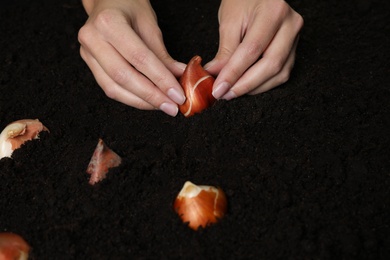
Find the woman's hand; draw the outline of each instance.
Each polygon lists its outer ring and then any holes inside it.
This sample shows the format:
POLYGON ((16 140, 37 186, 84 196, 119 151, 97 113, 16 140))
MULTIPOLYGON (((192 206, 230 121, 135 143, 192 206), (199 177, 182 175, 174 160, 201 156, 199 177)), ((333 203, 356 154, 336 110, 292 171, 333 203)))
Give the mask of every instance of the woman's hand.
POLYGON ((83 0, 83 4, 89 16, 86 24, 79 30, 80 54, 91 70, 97 81, 108 97, 139 109, 159 109, 172 116, 176 116, 178 112, 178 104, 184 103, 185 97, 182 89, 176 78, 183 73, 185 65, 174 60, 168 53, 163 42, 162 33, 158 26, 156 16, 148 0, 83 0))
POLYGON ((287 81, 294 63, 299 31, 303 25, 303 18, 296 12, 283 0, 222 0, 218 15, 220 26, 220 38, 219 49, 216 57, 204 67, 211 73, 217 75, 213 88, 213 97, 229 100, 245 94, 258 94, 271 89, 287 81))

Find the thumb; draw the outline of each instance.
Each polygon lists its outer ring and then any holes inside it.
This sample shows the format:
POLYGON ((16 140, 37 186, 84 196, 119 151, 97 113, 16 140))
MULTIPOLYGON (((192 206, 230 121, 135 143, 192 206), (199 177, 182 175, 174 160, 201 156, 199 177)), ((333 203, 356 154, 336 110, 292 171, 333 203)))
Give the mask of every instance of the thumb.
POLYGON ((222 28, 227 27, 220 25, 220 38, 219 47, 216 55, 213 60, 207 63, 204 67, 207 71, 213 75, 218 75, 222 69, 227 63, 239 45, 241 40, 240 33, 238 32, 234 32, 235 27, 231 28, 229 32, 222 28))
POLYGON ((204 65, 204 69, 214 76, 217 76, 226 63, 227 63, 228 59, 223 57, 219 57, 218 53, 214 58, 214 59, 204 65))

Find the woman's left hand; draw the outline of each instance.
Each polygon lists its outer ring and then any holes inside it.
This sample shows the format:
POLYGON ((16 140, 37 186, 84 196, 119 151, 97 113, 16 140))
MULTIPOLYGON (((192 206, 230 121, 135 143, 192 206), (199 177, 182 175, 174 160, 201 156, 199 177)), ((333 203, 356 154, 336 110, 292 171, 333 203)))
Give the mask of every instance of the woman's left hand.
POLYGON ((222 0, 218 15, 220 25, 219 29, 220 37, 219 49, 214 59, 204 66, 211 74, 218 75, 213 86, 213 97, 229 100, 245 94, 258 94, 269 90, 287 81, 295 61, 295 54, 299 33, 303 25, 303 18, 296 12, 283 0, 222 0))

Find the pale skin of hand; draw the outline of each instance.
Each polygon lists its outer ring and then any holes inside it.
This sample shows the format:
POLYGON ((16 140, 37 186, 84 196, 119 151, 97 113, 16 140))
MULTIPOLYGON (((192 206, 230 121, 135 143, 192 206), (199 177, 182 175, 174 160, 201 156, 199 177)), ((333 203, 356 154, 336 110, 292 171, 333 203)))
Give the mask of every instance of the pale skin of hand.
POLYGON ((219 49, 214 59, 204 66, 211 74, 218 75, 213 86, 213 94, 215 98, 229 100, 245 94, 252 95, 262 93, 284 83, 288 80, 295 61, 295 54, 300 30, 303 26, 303 18, 296 12, 283 0, 222 0, 218 15, 220 25, 219 29, 220 37, 219 49))
MULTIPOLYGON (((159 109, 172 116, 176 116, 178 110, 177 105, 184 103, 185 99, 182 89, 176 79, 183 73, 185 65, 174 60, 168 53, 164 45, 161 32, 156 21, 156 16, 148 0, 82 0, 89 18, 79 32, 80 54, 92 71, 98 83, 109 97, 131 106, 141 109, 159 109)), ((253 95, 265 92, 287 81, 294 64, 299 32, 303 25, 303 18, 285 2, 281 0, 222 0, 218 15, 220 26, 220 40, 219 49, 214 59, 204 66, 211 74, 218 75, 213 87, 214 98, 230 100, 245 94, 253 95)))
POLYGON ((79 30, 80 54, 91 70, 95 78, 108 97, 133 107, 145 110, 159 109, 172 116, 176 116, 178 112, 178 105, 183 104, 186 96, 176 78, 182 75, 186 65, 176 61, 169 55, 164 45, 161 31, 158 26, 156 16, 148 0, 83 0, 83 5, 89 17, 86 24, 79 30))

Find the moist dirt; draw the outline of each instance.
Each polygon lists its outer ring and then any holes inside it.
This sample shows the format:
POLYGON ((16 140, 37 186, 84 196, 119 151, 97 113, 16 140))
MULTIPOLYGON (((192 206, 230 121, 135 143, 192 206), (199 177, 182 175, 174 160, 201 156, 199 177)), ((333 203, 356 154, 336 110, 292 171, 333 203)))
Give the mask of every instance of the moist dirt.
MULTIPOLYGON (((294 69, 288 82, 278 88, 257 96, 244 96, 231 101, 219 101, 201 114, 188 118, 181 115, 173 118, 159 111, 140 111, 107 98, 95 81, 92 74, 79 55, 78 31, 87 18, 79 0, 52 0, 20 1, 2 3, 0 11, 0 130, 13 121, 26 118, 38 119, 46 125, 51 133, 42 133, 39 140, 29 142, 13 153, 13 159, 0 159, 0 232, 15 232, 25 238, 32 247, 31 259, 244 259, 388 259, 390 247, 390 165, 389 12, 389 1, 370 0, 288 1, 304 17, 305 25, 301 33, 294 69), (228 198, 228 213, 218 224, 195 232, 183 224, 172 208, 175 197, 187 179, 196 184, 221 186, 228 198), (124 159, 121 166, 111 170, 106 179, 91 187, 86 169, 99 138, 124 159)), ((218 48, 218 1, 203 0, 187 1, 152 1, 169 52, 177 60, 187 62, 195 55, 202 56, 204 63, 212 59, 218 48)))

